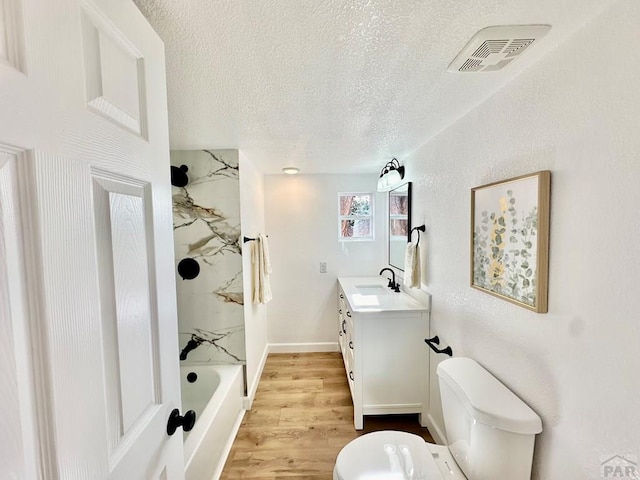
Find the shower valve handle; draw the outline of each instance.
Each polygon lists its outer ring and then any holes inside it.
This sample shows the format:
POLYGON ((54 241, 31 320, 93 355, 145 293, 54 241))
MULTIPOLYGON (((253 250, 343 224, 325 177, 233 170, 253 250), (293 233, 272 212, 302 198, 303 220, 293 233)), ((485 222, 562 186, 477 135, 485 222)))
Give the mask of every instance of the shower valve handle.
POLYGON ((194 410, 189 410, 183 415, 185 416, 180 416, 180 412, 179 409, 174 409, 171 413, 168 420, 167 427, 167 433, 170 437, 175 433, 178 427, 182 427, 185 432, 192 430, 196 420, 196 414, 194 410))

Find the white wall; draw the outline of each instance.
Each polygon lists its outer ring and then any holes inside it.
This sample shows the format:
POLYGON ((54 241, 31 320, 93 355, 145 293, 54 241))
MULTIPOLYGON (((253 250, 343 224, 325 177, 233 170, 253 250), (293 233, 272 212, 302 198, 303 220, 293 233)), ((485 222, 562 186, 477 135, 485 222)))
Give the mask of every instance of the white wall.
MULTIPOLYGON (((402 162, 407 166, 408 179, 414 181, 414 222, 426 222, 424 287, 433 294, 432 331, 453 347, 455 355, 472 357, 480 362, 520 396, 543 418, 544 432, 538 437, 534 463, 534 478, 551 480, 601 478, 600 463, 607 455, 640 454, 640 322, 637 315, 640 310, 640 220, 640 21, 640 2, 624 0, 614 6, 478 108, 464 117, 402 162), (542 169, 552 170, 549 314, 535 314, 469 287, 470 188, 542 169)), ((432 372, 432 404, 437 401, 437 378, 432 372)), ((441 423, 438 408, 433 417, 441 423)))
MULTIPOLYGON (((267 351, 267 311, 265 305, 253 303, 251 296, 252 288, 250 243, 243 244, 243 269, 245 336, 247 367, 247 383, 248 397, 252 399, 258 384, 265 355, 267 351)), ((241 150, 239 156, 240 203, 242 236, 254 237, 258 234, 266 232, 264 209, 264 177, 241 150)))
POLYGON ((278 175, 265 177, 265 202, 266 220, 273 271, 270 277, 273 299, 268 305, 268 337, 271 344, 293 344, 337 342, 337 320, 336 277, 351 275, 376 275, 386 264, 386 245, 383 219, 386 208, 386 194, 376 194, 374 207, 376 211, 375 242, 338 242, 338 192, 375 192, 378 175, 278 175), (327 273, 319 273, 319 264, 322 260, 328 263, 327 273))

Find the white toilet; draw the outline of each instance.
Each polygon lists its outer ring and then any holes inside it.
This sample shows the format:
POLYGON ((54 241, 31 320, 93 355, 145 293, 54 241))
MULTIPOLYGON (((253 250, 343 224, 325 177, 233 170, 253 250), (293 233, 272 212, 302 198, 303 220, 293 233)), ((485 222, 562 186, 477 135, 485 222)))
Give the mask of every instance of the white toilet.
POLYGON ((333 476, 334 480, 443 480, 530 480, 535 436, 542 431, 541 419, 536 413, 473 359, 459 357, 445 360, 437 367, 448 447, 426 443, 420 436, 404 432, 384 431, 366 434, 350 442, 338 454, 333 476))

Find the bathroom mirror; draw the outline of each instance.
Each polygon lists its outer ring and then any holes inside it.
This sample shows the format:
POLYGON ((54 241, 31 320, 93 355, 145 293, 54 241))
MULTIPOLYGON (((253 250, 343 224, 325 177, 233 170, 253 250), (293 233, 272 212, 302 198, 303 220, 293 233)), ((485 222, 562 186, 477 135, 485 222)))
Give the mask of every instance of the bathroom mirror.
POLYGON ((388 243, 389 265, 404 272, 404 258, 407 244, 410 240, 411 222, 411 182, 407 182, 388 192, 388 243))

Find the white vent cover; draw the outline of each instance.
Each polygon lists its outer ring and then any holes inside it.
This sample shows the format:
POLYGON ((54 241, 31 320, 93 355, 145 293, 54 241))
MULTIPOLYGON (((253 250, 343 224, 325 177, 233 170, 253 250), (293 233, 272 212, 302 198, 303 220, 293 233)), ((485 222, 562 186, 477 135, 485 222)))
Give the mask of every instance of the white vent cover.
POLYGON ((465 72, 484 72, 500 70, 510 63, 535 42, 539 40, 551 29, 551 25, 517 25, 513 26, 493 26, 485 28, 476 33, 448 67, 448 71, 465 72))

